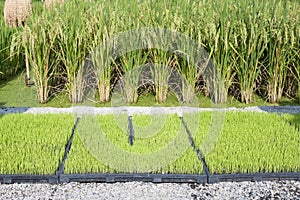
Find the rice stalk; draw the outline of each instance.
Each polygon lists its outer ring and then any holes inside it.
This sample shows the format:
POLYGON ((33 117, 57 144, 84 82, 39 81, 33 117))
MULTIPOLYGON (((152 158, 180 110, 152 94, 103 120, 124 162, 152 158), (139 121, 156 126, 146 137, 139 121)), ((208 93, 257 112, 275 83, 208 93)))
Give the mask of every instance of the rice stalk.
MULTIPOLYGON (((261 62, 266 48, 266 44, 263 35, 263 28, 264 24, 262 25, 258 23, 258 18, 260 14, 260 10, 257 15, 255 12, 260 9, 255 5, 250 4, 249 8, 250 10, 249 14, 245 11, 244 21, 238 22, 236 25, 237 29, 234 33, 234 37, 238 42, 235 44, 229 44, 236 54, 237 55, 233 57, 234 61, 234 69, 237 74, 239 88, 240 90, 240 96, 241 102, 245 102, 247 105, 253 101, 253 94, 256 87, 256 82, 260 74, 261 69, 263 64, 261 62), (253 12, 251 9, 252 6, 253 12)), ((239 18, 244 18, 240 16, 239 18)))
POLYGON ((173 58, 171 57, 167 51, 157 50, 159 49, 154 49, 152 52, 152 59, 153 64, 150 68, 153 82, 155 91, 155 98, 156 102, 161 103, 165 102, 166 101, 169 88, 169 79, 171 75, 170 67, 174 62, 173 58))
POLYGON ((270 33, 268 45, 268 54, 267 61, 268 59, 267 72, 268 79, 267 88, 267 99, 272 103, 279 103, 282 97, 285 83, 288 72, 288 66, 290 65, 291 59, 289 56, 290 45, 288 41, 289 39, 285 32, 284 28, 283 28, 287 19, 287 15, 285 13, 288 11, 278 3, 274 9, 275 14, 270 23, 270 30, 269 28, 270 33))
POLYGON ((138 99, 138 90, 141 85, 143 81, 143 70, 145 66, 147 59, 147 55, 143 55, 143 51, 142 50, 138 50, 136 51, 130 52, 120 58, 120 65, 116 67, 120 75, 119 82, 123 95, 126 97, 127 103, 136 103, 138 99))
POLYGON ((60 15, 57 20, 57 28, 59 33, 58 37, 59 39, 57 48, 56 53, 60 60, 63 64, 65 69, 68 81, 67 80, 66 88, 69 95, 70 102, 74 103, 78 103, 83 101, 83 94, 84 86, 82 78, 82 74, 77 72, 82 72, 82 68, 84 65, 91 43, 90 38, 92 37, 89 32, 88 25, 89 24, 87 15, 88 15, 90 7, 83 2, 77 1, 64 3, 59 12, 64 12, 64 15, 60 15))
POLYGON ((2 13, 3 4, 0 4, 0 30, 1 28, 0 37, 0 80, 6 79, 11 76, 17 73, 23 66, 22 54, 20 52, 12 54, 11 53, 11 48, 10 48, 14 35, 18 30, 19 29, 11 28, 9 25, 5 24, 2 13))
POLYGON ((37 92, 38 98, 40 103, 44 103, 48 102, 53 84, 54 76, 58 63, 57 57, 55 55, 54 51, 54 47, 56 44, 58 33, 58 31, 53 24, 50 24, 50 21, 45 21, 41 18, 34 18, 36 19, 31 21, 31 26, 25 27, 24 33, 24 40, 23 42, 25 51, 28 56, 28 59, 31 66, 34 74, 35 84, 37 88, 37 92))

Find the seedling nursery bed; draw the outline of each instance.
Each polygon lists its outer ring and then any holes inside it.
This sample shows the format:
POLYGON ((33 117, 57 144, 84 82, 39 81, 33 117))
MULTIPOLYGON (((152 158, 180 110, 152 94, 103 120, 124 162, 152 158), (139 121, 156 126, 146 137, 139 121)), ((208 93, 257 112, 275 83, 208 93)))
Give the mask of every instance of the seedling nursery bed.
POLYGON ((1 152, 0 163, 0 183, 51 183, 76 182, 116 182, 139 181, 162 183, 166 182, 185 183, 211 183, 233 181, 296 180, 300 180, 300 161, 299 114, 276 114, 241 112, 227 112, 224 118, 222 129, 212 149, 208 152, 204 145, 210 133, 213 113, 208 111, 179 116, 175 114, 159 115, 126 115, 122 114, 90 115, 75 116, 75 114, 7 114, 0 116, 0 148, 1 152), (141 157, 131 155, 142 155, 141 157))

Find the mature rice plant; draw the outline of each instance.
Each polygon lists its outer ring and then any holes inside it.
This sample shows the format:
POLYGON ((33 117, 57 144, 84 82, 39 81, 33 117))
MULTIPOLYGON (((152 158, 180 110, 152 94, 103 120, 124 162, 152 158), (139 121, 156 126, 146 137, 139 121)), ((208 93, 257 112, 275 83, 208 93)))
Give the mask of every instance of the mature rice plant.
MULTIPOLYGON (((143 50, 150 52, 152 60, 147 61, 161 65, 169 65, 166 69, 178 70, 191 87, 186 89, 183 93, 187 102, 196 87, 204 89, 206 94, 209 94, 213 102, 221 103, 226 101, 228 93, 236 95, 243 102, 250 103, 254 100, 253 95, 256 91, 262 96, 268 98, 270 102, 278 102, 283 94, 294 99, 298 90, 299 76, 299 50, 300 42, 299 17, 300 3, 295 1, 256 0, 239 2, 235 0, 217 1, 160 1, 154 3, 150 0, 140 1, 98 1, 89 2, 79 1, 67 1, 62 5, 48 11, 56 13, 45 17, 58 31, 57 42, 52 46, 60 62, 59 69, 62 77, 66 77, 66 90, 69 95, 71 102, 82 102, 84 98, 85 85, 84 65, 88 56, 92 61, 94 73, 93 77, 97 79, 97 88, 100 102, 109 101, 117 76, 115 68, 113 64, 122 50, 110 43, 120 33, 147 27, 158 27, 183 33, 204 48, 208 53, 210 69, 204 76, 191 68, 201 62, 196 60, 192 62, 185 57, 181 60, 176 57, 177 38, 170 38, 169 43, 172 50, 168 49, 158 50, 153 45, 159 41, 160 35, 154 41, 149 41, 143 50), (168 51, 168 55, 158 55, 157 52, 168 51), (199 77, 205 80, 199 82, 199 77)), ((168 91, 165 87, 157 86, 157 101, 162 102, 166 100, 168 91)), ((157 73, 155 82, 163 79, 166 84, 167 76, 159 78, 157 73)), ((153 72, 157 72, 158 68, 152 68, 153 72)), ((131 43, 139 42, 133 39, 131 43)), ((186 44, 186 49, 191 47, 186 44)))
POLYGON ((1 29, 0 36, 0 80, 5 79, 6 79, 10 76, 14 75, 17 71, 23 67, 23 64, 21 54, 11 54, 10 50, 10 46, 12 41, 13 35, 19 30, 15 28, 12 28, 4 22, 3 13, 3 8, 4 6, 2 2, 0 2, 0 25, 1 29))
POLYGON ((260 19, 263 13, 267 11, 263 8, 260 8, 258 2, 251 1, 246 3, 244 2, 240 2, 244 6, 239 6, 246 10, 239 10, 237 13, 236 11, 238 20, 236 21, 235 26, 236 28, 233 33, 234 37, 234 43, 229 44, 236 54, 233 58, 233 65, 234 69, 237 74, 237 84, 239 85, 240 93, 240 97, 241 101, 247 104, 253 102, 253 94, 256 87, 256 82, 260 74, 262 66, 263 54, 266 48, 267 41, 266 33, 264 32, 264 28, 266 25, 263 20, 260 19))
POLYGON ((23 41, 25 52, 28 56, 28 59, 34 74, 35 84, 37 88, 37 92, 40 103, 46 103, 49 99, 51 95, 50 93, 53 85, 54 87, 55 74, 57 71, 57 67, 59 63, 58 59, 55 53, 55 46, 57 42, 58 30, 55 25, 48 20, 44 20, 43 17, 35 17, 30 21, 30 25, 25 27, 23 41))
POLYGON ((57 4, 65 3, 64 2, 64 0, 45 0, 45 7, 48 9, 52 8, 51 7, 56 5, 57 4))
MULTIPOLYGON (((21 1, 15 0, 7 0, 5 1, 4 10, 4 19, 6 23, 12 27, 24 26, 28 17, 32 14, 32 1, 30 0, 25 0, 21 1)), ((26 85, 30 85, 30 76, 29 69, 28 56, 25 52, 26 75, 25 79, 26 85)))
POLYGON ((210 21, 209 23, 205 25, 204 32, 204 37, 203 41, 207 47, 211 55, 213 62, 216 67, 213 71, 209 73, 213 74, 209 77, 214 77, 214 80, 206 80, 210 92, 213 102, 218 103, 222 103, 226 102, 227 98, 227 92, 231 84, 233 77, 233 70, 230 62, 233 56, 234 52, 230 47, 229 42, 233 40, 232 33, 234 29, 234 25, 232 22, 230 13, 231 9, 230 5, 227 3, 216 2, 216 4, 209 3, 207 8, 205 8, 205 14, 210 21))
POLYGON ((174 90, 176 91, 177 87, 179 90, 179 97, 181 97, 177 99, 181 100, 184 103, 189 103, 193 100, 195 93, 196 89, 195 89, 197 81, 200 76, 200 74, 195 66, 189 63, 188 59, 187 61, 182 61, 179 63, 178 64, 178 71, 181 76, 182 77, 178 77, 176 82, 175 85, 176 88, 174 90))
POLYGON ((137 50, 139 51, 130 52, 124 55, 120 58, 120 65, 115 68, 117 68, 120 75, 119 74, 120 77, 118 81, 122 95, 126 96, 126 102, 129 103, 136 103, 138 99, 138 90, 143 83, 143 70, 145 69, 145 65, 147 60, 147 55, 148 54, 144 55, 143 50, 137 50))
POLYGON ((62 13, 56 18, 57 22, 56 30, 58 28, 58 37, 57 50, 56 52, 59 59, 63 64, 66 73, 67 79, 66 89, 69 95, 69 100, 73 103, 83 102, 83 90, 84 92, 82 75, 81 73, 89 50, 91 46, 91 39, 93 36, 89 29, 89 15, 91 7, 87 4, 81 1, 71 1, 64 4, 57 12, 62 13))
POLYGON ((152 53, 153 65, 150 67, 154 86, 155 92, 155 98, 157 102, 161 103, 166 101, 169 88, 169 79, 171 75, 171 66, 174 64, 175 60, 170 56, 168 51, 164 51, 156 49, 152 51, 152 53))
POLYGON ((267 87, 267 97, 270 102, 274 103, 278 103, 282 97, 286 79, 288 75, 289 67, 291 67, 293 63, 299 62, 295 56, 294 51, 294 47, 299 48, 295 40, 295 29, 297 26, 296 22, 294 22, 294 16, 287 13, 293 13, 298 11, 294 11, 295 3, 285 2, 277 2, 273 9, 274 15, 269 25, 268 30, 270 34, 268 38, 269 40, 268 44, 267 59, 267 66, 266 68, 268 80, 267 87))
POLYGON ((94 43, 99 46, 91 50, 91 57, 94 68, 95 66, 97 81, 99 100, 101 102, 106 102, 110 100, 111 85, 112 67, 112 61, 113 61, 110 48, 111 48, 109 43, 105 43, 105 40, 108 40, 109 37, 106 29, 104 27, 104 33, 100 32, 96 35, 94 43), (98 45, 102 43, 103 44, 108 44, 106 45, 98 45))

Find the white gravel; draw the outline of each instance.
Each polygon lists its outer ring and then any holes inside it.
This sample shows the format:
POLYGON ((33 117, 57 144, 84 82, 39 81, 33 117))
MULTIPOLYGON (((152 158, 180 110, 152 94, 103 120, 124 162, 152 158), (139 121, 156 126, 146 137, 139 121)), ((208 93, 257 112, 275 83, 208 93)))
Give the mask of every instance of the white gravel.
MULTIPOLYGON (((58 184, 54 185, 48 184, 0 184, 0 199, 204 199, 282 199, 287 199, 300 200, 300 181, 269 181, 267 182, 238 182, 234 183, 228 182, 213 184, 180 184, 162 183, 158 184, 139 182, 115 183, 111 184, 101 183, 78 183, 58 184)), ((133 107, 97 108, 81 106, 82 107, 60 108, 54 108, 50 107, 42 108, 0 108, 0 114, 15 113, 76 113, 80 115, 84 113, 106 114, 111 113, 127 113, 131 114, 136 113, 144 114, 157 113, 174 113, 208 111, 221 109, 202 108, 180 107, 133 107)), ((276 106, 254 106, 256 107, 238 108, 223 108, 220 110, 233 111, 266 112, 289 113, 300 113, 300 106, 284 106, 280 107, 276 106)))
POLYGON ((174 184, 168 183, 158 184, 138 182, 116 183, 112 184, 102 183, 73 183, 52 185, 48 184, 24 184, 0 185, 0 199, 135 199, 187 199, 218 199, 222 200, 227 199, 291 199, 295 200, 300 199, 300 182, 292 181, 276 181, 268 182, 256 182, 224 183, 200 185, 198 184, 174 184))
POLYGON ((300 106, 256 106, 241 108, 230 107, 228 108, 199 108, 183 106, 179 107, 149 107, 135 106, 127 107, 129 106, 115 107, 100 107, 78 106, 67 108, 41 107, 35 108, 24 107, 12 108, 0 108, 0 114, 17 113, 76 113, 80 115, 88 113, 91 114, 110 114, 114 113, 114 114, 118 113, 139 114, 156 114, 162 113, 166 114, 179 113, 177 114, 190 112, 213 111, 234 111, 257 112, 264 112, 289 113, 293 114, 294 113, 300 113, 300 106))

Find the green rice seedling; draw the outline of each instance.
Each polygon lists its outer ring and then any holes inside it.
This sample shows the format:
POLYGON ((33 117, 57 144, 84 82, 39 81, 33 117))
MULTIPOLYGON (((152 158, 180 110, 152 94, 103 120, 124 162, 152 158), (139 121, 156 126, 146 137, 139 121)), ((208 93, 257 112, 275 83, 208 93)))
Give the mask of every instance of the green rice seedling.
POLYGON ((203 166, 200 160, 197 156, 195 151, 191 148, 193 147, 189 147, 185 153, 180 157, 173 162, 159 171, 155 173, 161 173, 166 174, 170 173, 189 174, 203 174, 203 166))
POLYGON ((68 174, 81 173, 114 173, 117 172, 109 167, 109 166, 95 158, 95 157, 91 155, 87 148, 84 145, 78 134, 75 134, 72 144, 72 147, 69 153, 68 158, 65 163, 65 168, 64 173, 68 174))
MULTIPOLYGON (((299 172, 299 156, 300 151, 299 146, 300 139, 298 130, 285 119, 294 119, 294 117, 286 116, 281 117, 276 114, 239 112, 228 112, 226 115, 224 127, 214 149, 207 155, 205 155, 205 159, 211 173, 215 174, 226 173, 245 173, 268 172, 299 172)), ((203 134, 199 131, 196 137, 195 141, 198 147, 201 146, 202 139, 197 138, 203 138, 203 134)))
MULTIPOLYGON (((198 173, 202 172, 202 167, 195 152, 193 152, 192 148, 187 148, 187 150, 180 155, 176 156, 179 158, 164 167, 164 165, 160 168, 155 167, 154 165, 161 163, 156 163, 152 160, 148 163, 144 159, 144 161, 132 159, 131 156, 138 155, 145 156, 146 160, 148 154, 154 153, 161 150, 176 138, 179 133, 180 127, 180 121, 176 115, 166 115, 166 122, 157 133, 147 138, 139 137, 136 138, 133 146, 128 143, 128 134, 118 126, 113 115, 105 115, 103 116, 83 116, 76 132, 72 148, 66 163, 66 173, 97 173, 101 172, 116 173, 120 173, 124 172, 131 173, 137 172, 168 173, 198 173), (97 135, 88 135, 83 133, 85 127, 97 127, 90 125, 95 122, 99 122, 98 127, 97 135), (114 151, 107 151, 108 149, 102 145, 107 146, 107 143, 101 144, 103 139, 107 141, 115 146, 114 151), (144 171, 143 165, 148 169, 153 166, 153 171, 144 171), (129 152, 128 156, 122 157, 120 152, 129 152), (104 159, 104 154, 108 154, 110 158, 104 159), (97 148, 102 157, 100 157, 96 153, 97 148), (123 166, 120 168, 114 164, 118 163, 123 166), (104 138, 100 140, 96 137, 104 138), (135 165, 136 171, 132 165, 135 165), (107 159, 111 159, 109 163, 107 159), (92 147, 89 145, 95 145, 92 147)), ((135 115, 133 120, 143 121, 143 119, 147 119, 147 117, 139 115, 135 115)), ((161 162, 164 163, 164 160, 168 158, 168 155, 160 155, 162 159, 161 162)), ((119 120, 123 119, 126 121, 127 117, 121 115, 116 117, 119 120)), ((186 132, 182 132, 182 136, 187 140, 186 132)))
POLYGON ((295 126, 300 132, 300 114, 292 114, 294 115, 288 114, 284 114, 283 113, 282 118, 292 125, 296 125, 295 126))
POLYGON ((74 123, 74 116, 67 114, 47 114, 43 115, 27 114, 8 114, 0 116, 0 129, 1 133, 0 138, 0 149, 1 153, 0 162, 0 174, 40 174, 51 175, 55 174, 64 155, 66 144, 71 134, 74 123))

